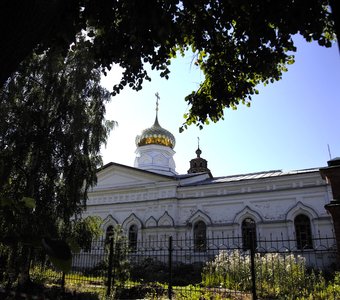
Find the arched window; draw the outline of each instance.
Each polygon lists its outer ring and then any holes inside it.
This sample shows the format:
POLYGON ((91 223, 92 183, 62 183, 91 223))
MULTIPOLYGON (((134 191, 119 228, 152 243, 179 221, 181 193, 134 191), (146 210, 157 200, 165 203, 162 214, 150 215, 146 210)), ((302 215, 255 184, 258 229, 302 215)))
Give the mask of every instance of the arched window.
POLYGON ((206 250, 206 225, 203 221, 199 221, 194 224, 194 251, 201 252, 206 250))
POLYGON ((110 238, 113 237, 114 231, 114 227, 111 225, 109 225, 106 230, 105 239, 105 244, 108 244, 110 242, 110 238))
POLYGON ((131 225, 129 229, 128 235, 129 247, 131 251, 136 251, 137 249, 137 241, 138 229, 136 225, 131 225))
POLYGON ((243 250, 247 250, 251 249, 252 245, 254 249, 255 249, 257 245, 256 236, 256 225, 255 221, 251 218, 247 218, 243 220, 242 225, 242 234, 243 250))
POLYGON ((303 214, 300 214, 295 217, 294 221, 295 231, 296 235, 297 249, 303 250, 304 249, 312 249, 313 247, 312 243, 311 226, 309 217, 303 214))

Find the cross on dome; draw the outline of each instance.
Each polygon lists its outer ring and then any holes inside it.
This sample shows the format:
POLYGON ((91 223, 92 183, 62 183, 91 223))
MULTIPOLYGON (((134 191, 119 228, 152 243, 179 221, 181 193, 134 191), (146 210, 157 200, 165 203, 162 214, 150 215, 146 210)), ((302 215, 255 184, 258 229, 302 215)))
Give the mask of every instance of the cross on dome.
POLYGON ((172 150, 175 146, 175 138, 172 133, 171 133, 167 130, 161 127, 158 121, 158 117, 159 103, 160 97, 158 92, 155 93, 156 99, 156 117, 154 123, 151 127, 146 129, 142 131, 141 135, 136 136, 136 143, 137 147, 147 145, 160 145, 172 148, 172 150))
POLYGON ((188 171, 189 175, 191 173, 199 173, 206 172, 210 173, 210 171, 208 167, 208 163, 206 159, 202 158, 201 157, 202 152, 200 148, 200 139, 201 138, 197 137, 198 148, 197 149, 195 152, 197 156, 197 157, 191 160, 190 161, 190 168, 188 171))
POLYGON ((201 138, 197 137, 198 145, 198 147, 196 151, 197 157, 198 158, 200 158, 200 156, 202 152, 200 149, 199 145, 200 146, 199 142, 200 144, 200 139, 201 138))
POLYGON ((158 115, 158 111, 159 109, 158 106, 159 108, 159 103, 160 97, 158 92, 156 92, 155 95, 157 100, 156 101, 156 115, 158 115))

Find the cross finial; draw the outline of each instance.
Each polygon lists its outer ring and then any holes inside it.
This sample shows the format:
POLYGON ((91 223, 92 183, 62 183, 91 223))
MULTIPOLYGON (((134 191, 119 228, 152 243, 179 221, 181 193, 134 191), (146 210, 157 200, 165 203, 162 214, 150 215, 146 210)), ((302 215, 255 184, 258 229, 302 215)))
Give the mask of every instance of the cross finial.
POLYGON ((202 152, 199 147, 200 138, 198 137, 197 136, 198 146, 198 147, 195 153, 197 154, 197 158, 200 158, 200 156, 202 152))
POLYGON ((158 92, 155 93, 156 99, 156 112, 158 112, 158 109, 160 97, 158 92))

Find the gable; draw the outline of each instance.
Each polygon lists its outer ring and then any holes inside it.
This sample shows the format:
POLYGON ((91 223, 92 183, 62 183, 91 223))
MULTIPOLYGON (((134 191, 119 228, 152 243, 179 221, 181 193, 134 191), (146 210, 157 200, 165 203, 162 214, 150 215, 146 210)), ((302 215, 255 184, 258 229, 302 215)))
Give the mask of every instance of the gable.
POLYGON ((91 191, 96 191, 110 189, 136 187, 152 185, 156 183, 168 183, 174 182, 177 180, 175 178, 154 173, 123 165, 112 163, 110 163, 99 170, 97 174, 97 182, 96 186, 91 191))

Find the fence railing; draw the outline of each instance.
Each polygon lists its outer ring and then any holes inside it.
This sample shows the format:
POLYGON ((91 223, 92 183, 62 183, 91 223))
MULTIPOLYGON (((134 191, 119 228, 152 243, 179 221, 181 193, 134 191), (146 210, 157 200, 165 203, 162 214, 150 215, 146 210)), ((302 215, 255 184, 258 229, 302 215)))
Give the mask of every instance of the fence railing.
MULTIPOLYGON (((203 245, 195 245, 195 241, 190 239, 175 239, 169 237, 155 241, 139 241, 130 248, 127 239, 120 239, 100 240, 93 243, 91 250, 87 252, 83 251, 73 255, 72 271, 68 274, 63 274, 54 270, 53 266, 46 260, 37 259, 32 262, 30 274, 32 280, 61 286, 66 289, 81 292, 85 291, 98 294, 103 298, 109 296, 123 299, 168 297, 170 299, 209 299, 210 295, 218 294, 220 298, 253 299, 264 297, 278 300, 283 295, 291 295, 292 299, 314 292, 315 287, 326 282, 334 272, 336 253, 334 237, 319 237, 313 239, 313 248, 303 249, 298 249, 296 241, 285 239, 257 239, 253 246, 247 249, 242 245, 242 238, 232 237, 206 239, 203 245)), ((340 286, 338 293, 333 295, 340 298, 340 286)))

